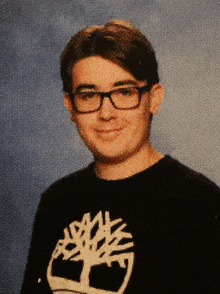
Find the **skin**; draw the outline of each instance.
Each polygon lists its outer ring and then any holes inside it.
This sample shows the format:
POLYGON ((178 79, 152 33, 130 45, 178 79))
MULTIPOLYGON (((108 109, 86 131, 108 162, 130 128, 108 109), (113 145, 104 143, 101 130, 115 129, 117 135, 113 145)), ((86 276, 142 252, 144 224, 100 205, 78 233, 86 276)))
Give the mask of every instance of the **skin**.
MULTIPOLYGON (((98 177, 109 180, 115 180, 129 177, 151 166, 161 159, 163 155, 156 151, 149 142, 150 128, 150 114, 156 114, 158 110, 164 95, 164 90, 161 84, 155 84, 152 88, 150 92, 144 92, 142 96, 141 103, 138 108, 127 110, 118 110, 113 106, 108 98, 104 99, 102 107, 99 111, 84 114, 75 112, 72 106, 68 93, 64 95, 65 105, 72 115, 72 120, 76 123, 79 133, 87 146, 93 154, 95 159, 95 170, 98 177)), ((106 92, 122 87, 117 84, 121 82, 127 85, 133 84, 140 87, 146 85, 146 82, 136 80, 134 76, 116 63, 98 56, 93 56, 78 61, 74 66, 72 70, 73 82, 73 92, 84 84, 83 89, 91 88, 95 91, 106 92)))

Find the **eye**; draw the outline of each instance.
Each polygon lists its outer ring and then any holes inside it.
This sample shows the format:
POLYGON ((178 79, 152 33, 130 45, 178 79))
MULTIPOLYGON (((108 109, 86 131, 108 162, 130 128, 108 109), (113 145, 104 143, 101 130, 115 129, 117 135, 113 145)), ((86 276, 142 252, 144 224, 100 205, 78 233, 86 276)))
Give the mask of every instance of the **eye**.
POLYGON ((133 87, 130 87, 126 88, 121 88, 117 90, 117 93, 122 96, 131 96, 135 95, 136 91, 137 90, 133 87))
POLYGON ((89 100, 97 97, 97 93, 96 92, 88 91, 89 92, 84 92, 78 93, 76 94, 77 98, 81 99, 82 100, 89 100))

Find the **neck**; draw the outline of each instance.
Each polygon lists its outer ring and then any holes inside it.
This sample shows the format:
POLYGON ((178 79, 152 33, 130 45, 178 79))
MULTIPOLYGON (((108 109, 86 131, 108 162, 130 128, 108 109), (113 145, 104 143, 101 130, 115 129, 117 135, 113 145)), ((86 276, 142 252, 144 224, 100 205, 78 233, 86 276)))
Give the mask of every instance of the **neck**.
POLYGON ((109 180, 116 180, 123 179, 127 178, 148 168, 156 163, 161 159, 165 156, 164 155, 155 150, 153 146, 149 145, 149 148, 143 152, 138 154, 138 156, 132 157, 130 157, 120 162, 109 161, 107 162, 96 160, 95 169, 96 174, 99 178, 109 180))

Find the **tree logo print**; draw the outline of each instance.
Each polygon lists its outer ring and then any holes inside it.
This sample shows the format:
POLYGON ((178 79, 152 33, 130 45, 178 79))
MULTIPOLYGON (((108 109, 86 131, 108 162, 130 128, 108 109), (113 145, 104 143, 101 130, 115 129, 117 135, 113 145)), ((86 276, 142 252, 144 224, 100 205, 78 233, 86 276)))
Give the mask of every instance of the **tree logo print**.
POLYGON ((51 290, 57 293, 109 294, 114 293, 122 294, 127 286, 133 268, 134 258, 132 235, 130 233, 123 231, 126 225, 121 218, 112 220, 111 221, 109 212, 104 212, 104 216, 101 210, 92 220, 89 212, 84 215, 81 222, 75 221, 70 224, 69 227, 64 229, 64 239, 59 240, 52 254, 47 271, 47 277, 51 290))

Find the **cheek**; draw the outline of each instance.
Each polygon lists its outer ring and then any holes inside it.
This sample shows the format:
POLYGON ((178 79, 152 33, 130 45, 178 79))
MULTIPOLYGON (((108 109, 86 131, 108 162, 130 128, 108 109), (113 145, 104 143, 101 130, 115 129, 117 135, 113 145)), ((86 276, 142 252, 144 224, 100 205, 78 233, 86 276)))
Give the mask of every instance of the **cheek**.
POLYGON ((140 113, 140 115, 135 118, 133 118, 132 122, 133 127, 132 128, 132 134, 133 138, 136 138, 136 140, 144 140, 148 139, 150 131, 150 113, 147 111, 143 111, 145 112, 140 113))
POLYGON ((92 124, 93 119, 90 117, 92 116, 88 117, 86 115, 82 115, 78 117, 77 118, 75 122, 79 133, 84 139, 85 139, 90 136, 92 136, 92 124))
POLYGON ((143 107, 139 112, 138 114, 130 118, 130 120, 132 123, 134 127, 137 131, 141 129, 145 129, 148 128, 150 120, 150 113, 148 109, 143 107))

